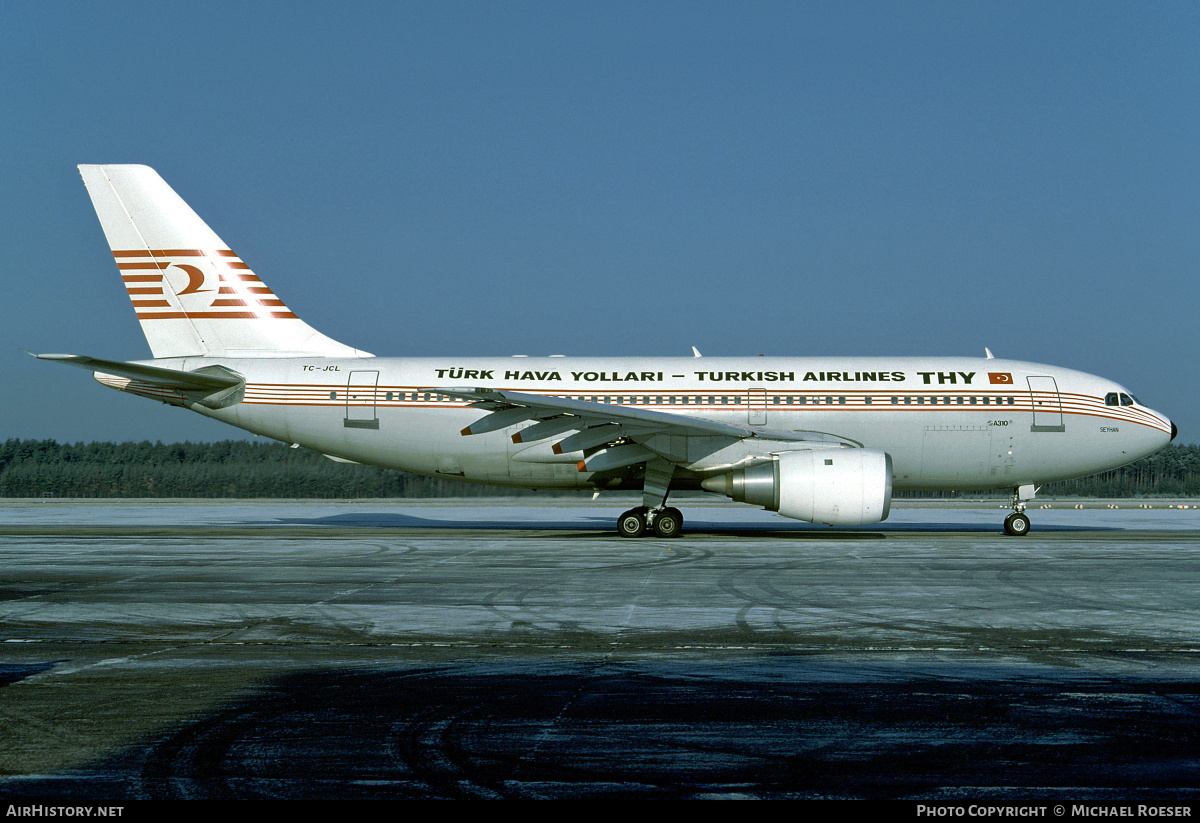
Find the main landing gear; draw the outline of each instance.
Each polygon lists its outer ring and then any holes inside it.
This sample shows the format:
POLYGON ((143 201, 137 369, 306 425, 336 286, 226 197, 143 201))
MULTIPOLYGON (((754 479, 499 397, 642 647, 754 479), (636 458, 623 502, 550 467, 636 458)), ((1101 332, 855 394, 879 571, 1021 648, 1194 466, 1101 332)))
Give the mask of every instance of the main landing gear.
POLYGON ((673 507, 666 507, 656 510, 643 506, 629 510, 622 514, 618 520, 618 530, 621 537, 636 538, 652 534, 656 537, 665 538, 677 537, 682 533, 683 515, 679 510, 673 507))
POLYGON ((676 538, 682 533, 683 515, 679 510, 665 505, 674 468, 673 464, 661 458, 654 458, 646 462, 643 492, 643 505, 623 513, 618 520, 618 532, 622 537, 633 538, 641 537, 651 533, 658 538, 676 538))
POLYGON ((1027 501, 1033 497, 1036 491, 1035 486, 1027 485, 1014 489, 1012 505, 1013 512, 1004 519, 1004 532, 1011 536, 1024 536, 1029 532, 1031 525, 1029 517, 1024 513, 1027 501))

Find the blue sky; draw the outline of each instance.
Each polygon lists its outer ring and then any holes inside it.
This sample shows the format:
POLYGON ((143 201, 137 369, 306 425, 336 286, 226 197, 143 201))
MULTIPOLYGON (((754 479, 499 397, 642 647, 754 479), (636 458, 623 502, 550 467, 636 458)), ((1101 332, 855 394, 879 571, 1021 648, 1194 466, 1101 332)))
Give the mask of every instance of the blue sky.
POLYGON ((1111 377, 1178 422, 1183 442, 1200 442, 1197 268, 1200 242, 1200 7, 1193 3, 228 3, 17 2, 0 5, 0 218, 5 231, 0 363, 14 379, 0 409, 0 436, 60 439, 219 439, 242 434, 197 416, 106 390, 81 371, 33 361, 20 348, 130 359, 150 356, 75 167, 79 163, 141 162, 153 166, 298 314, 332 338, 385 355, 688 355, 693 344, 707 355, 978 355, 986 345, 998 356, 1057 364, 1111 377))

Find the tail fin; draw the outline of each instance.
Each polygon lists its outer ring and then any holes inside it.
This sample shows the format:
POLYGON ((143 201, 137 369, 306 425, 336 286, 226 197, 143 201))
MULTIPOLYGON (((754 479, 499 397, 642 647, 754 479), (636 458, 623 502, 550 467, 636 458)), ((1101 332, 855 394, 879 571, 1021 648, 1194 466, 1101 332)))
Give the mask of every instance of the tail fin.
POLYGON ((269 357, 292 356, 358 357, 372 356, 326 337, 301 320, 241 261, 152 168, 138 165, 83 165, 79 168, 154 358, 192 356, 269 357))

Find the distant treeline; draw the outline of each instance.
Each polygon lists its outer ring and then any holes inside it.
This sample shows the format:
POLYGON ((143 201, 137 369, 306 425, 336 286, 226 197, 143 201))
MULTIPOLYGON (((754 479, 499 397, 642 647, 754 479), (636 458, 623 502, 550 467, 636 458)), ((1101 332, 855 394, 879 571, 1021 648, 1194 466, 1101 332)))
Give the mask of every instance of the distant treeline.
POLYGON ((1150 496, 1200 496, 1200 446, 1192 444, 1184 445, 1171 444, 1153 455, 1118 469, 1075 480, 1046 484, 1039 492, 1040 496, 1135 497, 1150 496))
POLYGON ((53 440, 8 440, 0 448, 0 497, 163 498, 319 498, 462 497, 522 493, 511 489, 502 491, 445 478, 431 478, 363 465, 335 462, 315 452, 274 442, 223 441, 207 443, 102 442, 61 444, 53 440))
MULTIPOLYGON (((334 462, 317 453, 273 442, 222 441, 210 443, 118 443, 104 442, 61 444, 53 440, 8 440, 0 446, 0 497, 159 498, 348 498, 512 496, 531 492, 513 488, 476 485, 445 478, 431 478, 367 466, 334 462)), ((1200 445, 1171 445, 1154 455, 1123 468, 1085 478, 1042 486, 1039 496, 1133 497, 1138 496, 1200 496, 1200 445)))

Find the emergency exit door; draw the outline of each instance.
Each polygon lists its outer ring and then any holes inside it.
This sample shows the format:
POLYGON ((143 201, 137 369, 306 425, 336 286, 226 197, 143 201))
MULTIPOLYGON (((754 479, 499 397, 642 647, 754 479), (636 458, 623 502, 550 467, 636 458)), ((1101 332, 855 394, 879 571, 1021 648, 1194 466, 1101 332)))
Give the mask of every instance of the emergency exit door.
POLYGON ((748 390, 747 400, 748 406, 748 424, 760 426, 766 425, 767 421, 767 392, 765 389, 753 388, 748 390))

